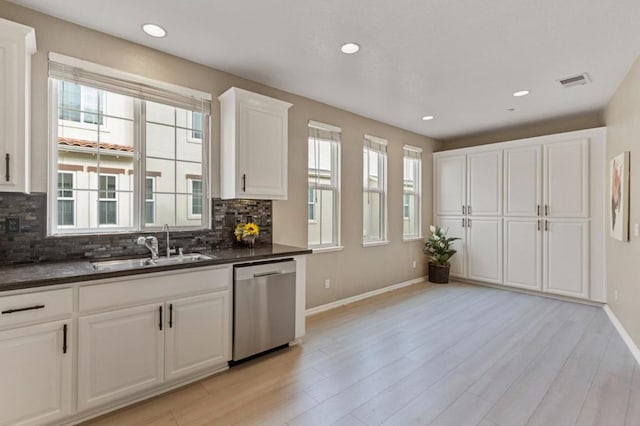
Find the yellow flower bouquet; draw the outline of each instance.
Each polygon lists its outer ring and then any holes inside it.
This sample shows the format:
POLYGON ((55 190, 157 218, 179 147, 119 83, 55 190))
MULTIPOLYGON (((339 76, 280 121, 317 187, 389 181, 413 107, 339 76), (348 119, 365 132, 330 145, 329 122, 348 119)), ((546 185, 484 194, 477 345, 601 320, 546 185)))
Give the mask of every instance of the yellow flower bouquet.
POLYGON ((242 241, 251 247, 253 247, 256 239, 259 234, 259 226, 253 222, 247 223, 238 223, 235 228, 234 233, 237 241, 242 241))

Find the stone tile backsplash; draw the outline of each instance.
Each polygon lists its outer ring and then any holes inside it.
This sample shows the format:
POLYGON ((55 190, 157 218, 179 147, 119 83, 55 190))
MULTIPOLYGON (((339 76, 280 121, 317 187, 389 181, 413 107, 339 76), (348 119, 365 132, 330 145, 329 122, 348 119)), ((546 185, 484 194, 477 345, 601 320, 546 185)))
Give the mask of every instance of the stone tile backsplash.
MULTIPOLYGON (((30 194, 0 193, 0 265, 59 260, 89 259, 141 255, 148 253, 147 249, 137 245, 135 239, 140 233, 128 233, 47 237, 46 193, 30 194), (7 218, 18 218, 20 232, 7 232, 8 223, 7 218)), ((272 244, 272 202, 264 200, 230 200, 212 199, 212 229, 197 231, 171 231, 171 246, 184 248, 185 252, 206 250, 214 248, 227 248, 235 244, 233 233, 236 223, 249 220, 255 221, 260 227, 260 236, 257 244, 272 244)), ((144 234, 158 237, 161 254, 166 251, 165 233, 158 232, 144 234)))

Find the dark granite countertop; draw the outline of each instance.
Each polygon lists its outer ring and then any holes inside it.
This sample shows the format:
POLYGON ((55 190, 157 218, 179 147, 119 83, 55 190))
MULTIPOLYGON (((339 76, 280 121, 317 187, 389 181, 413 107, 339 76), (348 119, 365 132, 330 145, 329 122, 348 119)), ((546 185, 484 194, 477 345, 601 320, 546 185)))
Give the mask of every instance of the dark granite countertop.
POLYGON ((136 268, 113 271, 95 271, 90 262, 109 260, 114 260, 110 258, 92 259, 62 262, 45 262, 25 265, 9 266, 0 267, 0 292, 14 290, 48 286, 108 278, 143 274, 162 271, 183 269, 231 263, 249 262, 280 257, 310 254, 311 250, 303 248, 277 244, 258 247, 253 249, 241 248, 219 249, 199 252, 213 257, 213 259, 194 262, 169 265, 154 265, 136 268))

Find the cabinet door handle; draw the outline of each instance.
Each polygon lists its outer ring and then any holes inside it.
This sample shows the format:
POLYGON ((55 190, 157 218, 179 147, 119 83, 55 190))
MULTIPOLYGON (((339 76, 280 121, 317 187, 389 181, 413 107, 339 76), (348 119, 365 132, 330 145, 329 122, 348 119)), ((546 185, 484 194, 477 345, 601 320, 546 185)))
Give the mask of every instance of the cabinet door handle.
POLYGON ((538 203, 537 208, 537 215, 539 218, 541 211, 540 206, 538 203))
POLYGON ((466 214, 466 209, 465 205, 462 205, 462 213, 463 215, 466 214))
POLYGON ((462 227, 465 228, 465 218, 462 218, 462 227))
POLYGON ((472 215, 470 214, 472 214, 472 209, 471 205, 468 205, 467 210, 468 214, 472 215))
POLYGON ((33 306, 6 310, 1 312, 1 314, 9 314, 26 311, 44 309, 46 305, 37 305, 33 306))
POLYGON ((66 354, 67 352, 67 334, 68 328, 67 324, 64 324, 63 327, 63 347, 62 345, 63 354, 66 354))
POLYGON ((467 221, 467 227, 470 228, 471 228, 472 220, 468 218, 467 221))
POLYGON ((541 229, 540 219, 539 221, 538 219, 537 224, 537 231, 540 231, 541 229))
POLYGON ((172 328, 173 324, 173 306, 171 303, 169 306, 169 328, 172 328))
POLYGON ((246 174, 243 174, 242 179, 242 191, 245 192, 246 192, 246 174))
POLYGON ((548 222, 547 220, 543 221, 545 222, 545 226, 543 227, 545 227, 545 231, 549 232, 547 231, 549 231, 548 222))
POLYGON ((8 183, 10 180, 10 155, 8 152, 5 157, 6 167, 6 173, 5 178, 8 183))
POLYGON ((546 203, 545 205, 544 210, 545 211, 544 215, 547 216, 549 215, 549 207, 546 203))
POLYGON ((159 330, 162 331, 163 329, 163 307, 161 306, 159 306, 159 330))

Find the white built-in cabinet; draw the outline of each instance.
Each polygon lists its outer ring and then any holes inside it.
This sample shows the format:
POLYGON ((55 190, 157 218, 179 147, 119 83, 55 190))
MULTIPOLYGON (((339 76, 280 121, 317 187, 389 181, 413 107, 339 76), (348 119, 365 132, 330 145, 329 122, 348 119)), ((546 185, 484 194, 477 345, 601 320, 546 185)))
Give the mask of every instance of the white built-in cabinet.
POLYGON ((31 56, 36 52, 35 29, 0 18, 0 192, 30 192, 30 112, 31 56))
POLYGON ((283 200, 287 198, 288 110, 293 104, 233 87, 218 97, 221 105, 221 199, 266 199, 283 200))
POLYGON ((602 188, 604 176, 604 129, 582 131, 438 153, 434 154, 434 211, 437 223, 449 231, 449 235, 462 238, 454 245, 458 251, 451 263, 451 276, 574 297, 604 301, 604 285, 602 259, 590 253, 602 253, 604 192, 602 188), (603 158, 593 158, 592 152, 603 158))
POLYGON ((67 416, 72 413, 73 330, 71 316, 72 296, 69 290, 58 290, 30 294, 10 296, 0 298, 0 406, 0 425, 38 425, 52 423, 67 416))

